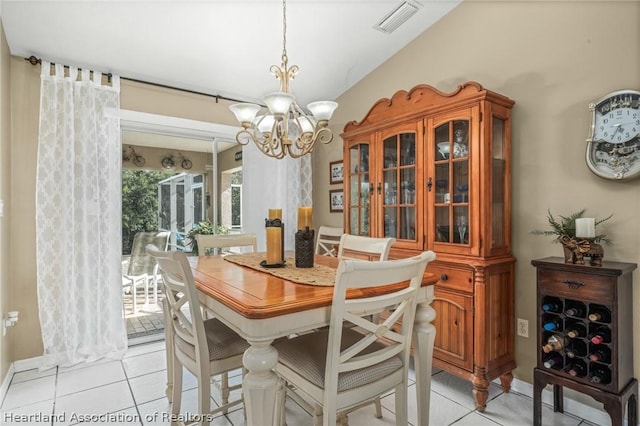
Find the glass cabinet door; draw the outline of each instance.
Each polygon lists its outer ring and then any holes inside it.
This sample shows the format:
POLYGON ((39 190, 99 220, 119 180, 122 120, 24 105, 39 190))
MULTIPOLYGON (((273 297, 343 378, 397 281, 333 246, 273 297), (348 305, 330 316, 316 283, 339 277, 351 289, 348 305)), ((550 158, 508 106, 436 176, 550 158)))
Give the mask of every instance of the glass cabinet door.
POLYGON ((510 190, 507 186, 507 170, 506 119, 496 116, 492 116, 492 142, 491 149, 492 155, 491 190, 491 237, 490 246, 491 250, 504 248, 508 249, 506 231, 509 225, 507 221, 510 217, 507 207, 506 196, 510 190))
POLYGON ((356 235, 370 236, 370 196, 373 189, 370 185, 369 150, 369 143, 359 143, 349 147, 348 172, 348 205, 347 207, 348 233, 356 235))
POLYGON ((436 126, 434 130, 434 150, 433 154, 435 169, 435 177, 434 216, 435 220, 434 241, 455 244, 468 246, 470 229, 469 196, 469 120, 451 120, 436 126))
POLYGON ((382 184, 381 189, 382 194, 383 237, 391 237, 401 240, 417 241, 416 228, 417 219, 416 196, 416 142, 417 136, 415 132, 408 132, 392 135, 384 138, 382 142, 383 161, 382 168, 382 184))

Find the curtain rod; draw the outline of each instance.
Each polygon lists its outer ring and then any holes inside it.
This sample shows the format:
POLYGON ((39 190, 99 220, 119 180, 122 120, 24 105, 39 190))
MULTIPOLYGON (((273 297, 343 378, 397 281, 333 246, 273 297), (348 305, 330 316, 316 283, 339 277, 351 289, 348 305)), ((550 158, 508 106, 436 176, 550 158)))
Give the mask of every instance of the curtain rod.
MULTIPOLYGON (((246 101, 233 98, 226 97, 221 95, 214 95, 206 93, 176 87, 142 80, 120 76, 121 79, 133 82, 140 83, 162 88, 170 89, 193 94, 214 98, 216 99, 216 103, 218 103, 219 99, 236 102, 246 102, 246 101)), ((28 58, 23 59, 27 61, 34 66, 40 64, 42 64, 42 60, 32 55, 28 58)), ((110 82, 111 82, 112 73, 105 74, 110 82)), ((64 68, 68 69, 70 67, 68 65, 64 65, 64 68)), ((55 63, 51 63, 51 65, 55 65, 55 63)))

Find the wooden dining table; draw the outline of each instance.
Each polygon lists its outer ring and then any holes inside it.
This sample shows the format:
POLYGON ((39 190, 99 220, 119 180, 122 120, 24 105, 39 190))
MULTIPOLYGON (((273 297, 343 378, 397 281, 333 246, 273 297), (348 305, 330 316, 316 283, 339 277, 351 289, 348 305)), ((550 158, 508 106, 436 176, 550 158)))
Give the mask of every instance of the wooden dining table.
MULTIPOLYGON (((331 285, 320 286, 296 283, 270 274, 266 272, 233 263, 218 255, 189 258, 196 286, 199 291, 201 303, 218 318, 250 343, 243 357, 243 364, 246 370, 242 383, 247 425, 279 425, 279 399, 285 396, 279 391, 279 380, 273 370, 278 360, 278 353, 271 344, 276 339, 302 333, 328 325, 330 321, 333 290, 331 285)), ((425 274, 419 297, 414 326, 413 340, 419 425, 429 425, 430 386, 435 328, 432 323, 436 313, 430 305, 434 297, 434 285, 437 279, 432 274, 425 274)), ((337 268, 339 262, 337 258, 315 255, 314 264, 337 268)), ((348 291, 347 298, 358 297, 359 291, 348 291)))

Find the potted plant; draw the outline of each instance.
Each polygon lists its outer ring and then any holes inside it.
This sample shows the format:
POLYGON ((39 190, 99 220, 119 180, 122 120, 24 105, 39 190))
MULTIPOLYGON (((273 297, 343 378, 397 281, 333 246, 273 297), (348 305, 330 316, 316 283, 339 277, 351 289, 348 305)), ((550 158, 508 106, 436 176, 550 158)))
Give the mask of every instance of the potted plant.
POLYGON ((195 237, 196 234, 211 235, 215 234, 218 235, 225 235, 229 233, 229 230, 225 227, 221 225, 215 227, 212 221, 208 220, 206 221, 200 222, 193 227, 186 235, 188 242, 191 246, 191 251, 193 255, 199 255, 197 241, 195 237))
MULTIPOLYGON (((576 253, 578 253, 580 261, 582 258, 582 254, 588 253, 589 248, 599 247, 598 243, 602 242, 608 245, 613 243, 605 235, 596 233, 595 237, 585 244, 583 241, 577 241, 575 220, 583 217, 587 209, 583 209, 567 216, 559 215, 556 219, 549 209, 547 217, 550 229, 546 230, 533 230, 531 234, 555 236, 554 242, 563 244, 565 257, 565 261, 569 263, 576 263, 576 253)), ((595 219, 595 227, 609 219, 614 215, 612 214, 603 219, 595 219)), ((589 254, 584 255, 589 258, 589 254)))

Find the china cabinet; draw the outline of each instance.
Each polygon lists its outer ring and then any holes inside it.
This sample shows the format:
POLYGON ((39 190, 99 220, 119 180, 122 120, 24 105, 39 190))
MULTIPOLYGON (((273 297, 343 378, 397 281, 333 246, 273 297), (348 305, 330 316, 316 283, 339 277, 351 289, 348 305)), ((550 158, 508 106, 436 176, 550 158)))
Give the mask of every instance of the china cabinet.
POLYGON ((435 292, 436 331, 433 365, 473 382, 477 410, 483 411, 486 405, 489 382, 499 377, 505 391, 509 390, 514 367, 514 258, 511 253, 511 165, 510 161, 511 111, 514 102, 506 97, 485 89, 478 83, 468 82, 451 93, 443 93, 428 85, 419 85, 408 91, 399 91, 390 98, 377 101, 362 120, 347 123, 343 131, 345 179, 345 230, 351 234, 397 238, 389 258, 407 257, 423 250, 435 250, 438 258, 428 266, 428 271, 439 277, 435 292))

